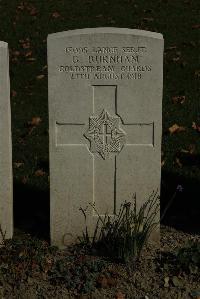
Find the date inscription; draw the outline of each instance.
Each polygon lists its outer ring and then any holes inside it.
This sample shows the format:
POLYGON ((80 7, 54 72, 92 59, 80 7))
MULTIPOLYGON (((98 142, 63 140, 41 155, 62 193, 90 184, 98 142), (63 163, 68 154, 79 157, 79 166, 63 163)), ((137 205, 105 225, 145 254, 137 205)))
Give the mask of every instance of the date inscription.
POLYGON ((136 80, 141 79, 145 76, 152 71, 152 65, 145 63, 145 57, 148 53, 148 48, 144 45, 140 46, 118 47, 117 46, 109 47, 66 47, 64 50, 66 57, 67 63, 62 65, 58 65, 58 71, 66 74, 66 78, 69 80, 92 80, 124 80, 136 80))

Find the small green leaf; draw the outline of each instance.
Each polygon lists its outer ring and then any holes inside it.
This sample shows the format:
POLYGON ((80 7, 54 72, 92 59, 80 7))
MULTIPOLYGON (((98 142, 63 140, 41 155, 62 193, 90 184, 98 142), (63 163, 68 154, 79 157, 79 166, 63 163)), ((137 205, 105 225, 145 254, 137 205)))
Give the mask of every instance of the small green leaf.
POLYGON ((173 276, 172 281, 175 287, 183 287, 183 283, 177 276, 173 276))
POLYGON ((169 277, 165 277, 164 280, 165 284, 164 282, 164 287, 168 288, 169 286, 169 277))
POLYGON ((190 273, 193 274, 197 274, 199 271, 198 266, 191 264, 189 266, 190 273))

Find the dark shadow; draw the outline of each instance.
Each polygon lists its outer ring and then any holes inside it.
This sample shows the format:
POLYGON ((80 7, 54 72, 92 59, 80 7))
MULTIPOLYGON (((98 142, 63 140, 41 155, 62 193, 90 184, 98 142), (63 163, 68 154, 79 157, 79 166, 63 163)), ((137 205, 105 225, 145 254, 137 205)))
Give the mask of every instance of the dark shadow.
MULTIPOLYGON (((200 181, 193 179, 189 179, 162 170, 161 197, 161 216, 167 204, 173 195, 178 185, 183 186, 183 191, 177 193, 172 203, 166 213, 162 223, 163 224, 185 232, 200 234, 200 181)), ((24 232, 45 240, 49 241, 50 237, 50 197, 49 190, 44 191, 36 188, 36 187, 14 182, 14 227, 24 232)))
POLYGON ((177 156, 181 162, 184 166, 190 166, 188 167, 196 166, 200 167, 200 154, 191 154, 193 155, 186 153, 182 153, 180 152, 177 156))
POLYGON ((41 239, 50 240, 50 207, 49 190, 45 191, 44 190, 40 190, 33 186, 30 186, 14 182, 14 188, 13 192, 14 202, 14 228, 30 234, 41 239))
POLYGON ((162 224, 175 228, 175 229, 184 231, 184 232, 200 234, 200 184, 199 180, 191 179, 176 175, 168 172, 162 171, 161 196, 161 216, 167 204, 173 195, 177 187, 177 185, 181 185, 183 187, 183 191, 177 193, 172 203, 167 211, 163 220, 162 219, 162 224))

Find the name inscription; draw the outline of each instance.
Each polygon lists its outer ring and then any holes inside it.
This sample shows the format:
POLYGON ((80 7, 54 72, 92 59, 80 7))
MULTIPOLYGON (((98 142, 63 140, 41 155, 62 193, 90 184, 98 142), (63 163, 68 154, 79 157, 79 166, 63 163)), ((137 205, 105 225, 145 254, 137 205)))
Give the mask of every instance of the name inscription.
POLYGON ((132 80, 142 79, 146 74, 152 72, 152 65, 148 65, 144 63, 144 58, 147 54, 148 51, 146 46, 132 46, 128 47, 66 47, 64 50, 68 63, 65 65, 61 65, 58 67, 58 71, 66 74, 67 79, 71 80, 84 79, 90 80, 92 79, 117 80, 121 80, 125 79, 132 80))

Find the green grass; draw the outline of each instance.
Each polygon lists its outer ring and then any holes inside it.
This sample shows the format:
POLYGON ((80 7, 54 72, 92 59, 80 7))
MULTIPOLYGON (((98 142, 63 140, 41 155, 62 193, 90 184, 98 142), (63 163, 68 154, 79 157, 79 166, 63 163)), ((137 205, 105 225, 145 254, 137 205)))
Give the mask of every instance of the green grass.
POLYGON ((10 65, 11 91, 16 91, 16 95, 11 97, 12 113, 13 153, 14 171, 14 183, 21 186, 25 184, 32 188, 45 191, 49 190, 48 169, 48 100, 47 71, 45 67, 47 63, 46 42, 47 35, 50 33, 80 28, 109 26, 135 28, 163 33, 165 44, 163 103, 163 155, 165 162, 162 171, 186 178, 197 180, 197 186, 200 181, 200 134, 191 127, 193 121, 200 125, 199 83, 197 70, 199 70, 199 46, 198 41, 199 31, 196 25, 199 23, 199 0, 183 0, 163 1, 153 0, 149 1, 141 0, 107 0, 103 1, 91 0, 68 0, 64 1, 58 0, 40 1, 0 0, 0 40, 8 41, 10 50, 10 65), (188 149, 191 143, 195 145, 195 156, 192 163, 185 163, 185 159, 180 160, 182 166, 177 164, 176 159, 182 149, 188 149), (28 135, 27 123, 35 116, 40 117, 43 121, 28 135), (187 128, 186 131, 172 135, 168 134, 168 128, 176 123, 187 128), (171 97, 181 95, 186 96, 184 104, 174 104, 171 97), (30 40, 30 48, 24 49, 22 40, 30 40), (41 168, 46 174, 37 177, 34 172, 41 168), (36 77, 41 74, 45 75, 43 79, 37 80, 36 77), (52 16, 56 11, 61 15, 57 18, 52 16), (24 162, 22 166, 16 167, 16 162, 24 162), (36 60, 28 61, 30 57, 36 60), (24 56, 31 52, 30 56, 24 56), (15 52, 19 51, 18 57, 15 52))
POLYGON ((157 191, 153 191, 152 193, 138 211, 136 193, 133 198, 133 204, 125 201, 120 207, 118 214, 117 214, 112 217, 105 214, 103 217, 99 214, 94 205, 92 205, 98 216, 97 223, 91 237, 88 232, 86 211, 80 208, 85 218, 85 231, 83 231, 83 235, 79 238, 80 243, 90 250, 92 251, 96 250, 98 254, 108 256, 113 259, 121 260, 126 263, 130 263, 134 265, 140 258, 141 253, 151 234, 158 226, 158 216, 160 205, 160 198, 157 191))

